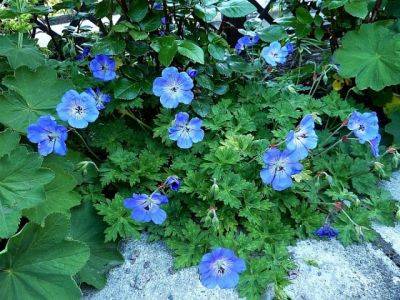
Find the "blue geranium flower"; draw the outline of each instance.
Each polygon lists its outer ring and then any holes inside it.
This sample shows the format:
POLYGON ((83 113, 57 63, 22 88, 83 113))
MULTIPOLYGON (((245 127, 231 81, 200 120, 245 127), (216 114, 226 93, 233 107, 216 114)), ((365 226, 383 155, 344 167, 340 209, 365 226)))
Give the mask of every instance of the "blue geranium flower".
POLYGON ((81 53, 76 56, 75 59, 78 61, 83 61, 88 55, 89 57, 90 49, 89 47, 88 47, 84 47, 81 53))
POLYGON ((153 5, 153 9, 156 10, 163 10, 163 4, 159 2, 155 2, 153 5))
POLYGON ((224 248, 216 248, 210 253, 208 253, 203 256, 199 265, 199 269, 200 279, 203 285, 208 288, 213 288, 218 285, 219 287, 224 289, 233 288, 238 284, 239 280, 239 273, 240 273, 246 270, 246 266, 244 260, 240 258, 238 258, 232 250, 224 248))
POLYGON ((53 152, 59 155, 65 155, 67 151, 66 145, 65 141, 67 140, 67 130, 63 125, 58 125, 54 118, 50 115, 46 115, 39 118, 36 123, 29 125, 27 129, 27 138, 33 143, 38 143, 38 151, 40 155, 45 156, 53 152))
POLYGON ((261 55, 269 65, 274 66, 275 66, 279 63, 280 64, 285 63, 286 59, 288 55, 288 51, 286 47, 282 47, 280 43, 277 41, 273 41, 268 47, 264 47, 261 52, 261 55))
POLYGON ((68 121, 69 125, 76 128, 86 128, 89 122, 94 122, 98 118, 99 112, 96 106, 96 102, 94 98, 85 92, 80 94, 74 90, 68 90, 63 96, 60 103, 56 107, 57 112, 61 120, 68 121))
POLYGON ((174 191, 178 191, 180 187, 181 184, 179 178, 177 176, 173 175, 174 176, 170 176, 166 179, 165 183, 170 189, 174 191))
POLYGON ((257 44, 259 40, 259 36, 257 35, 253 36, 247 35, 246 35, 240 38, 239 38, 235 46, 235 50, 237 54, 240 54, 246 47, 250 47, 255 45, 257 44))
POLYGON ((261 171, 260 175, 264 184, 271 184, 273 189, 277 191, 281 191, 286 189, 292 186, 292 180, 291 176, 300 173, 303 168, 302 164, 292 155, 292 151, 287 149, 281 152, 278 148, 271 148, 263 155, 263 160, 266 165, 261 171))
POLYGON ((193 81, 190 77, 186 72, 178 72, 177 68, 173 67, 167 67, 162 72, 162 77, 158 77, 154 80, 153 85, 153 92, 155 95, 160 97, 160 101, 163 107, 168 108, 176 108, 179 103, 190 104, 194 97, 194 93, 190 90, 193 88, 193 81))
POLYGON ((179 112, 175 117, 174 123, 168 130, 169 134, 169 138, 174 141, 177 141, 178 148, 186 149, 191 148, 193 143, 196 143, 202 141, 204 137, 204 132, 201 128, 202 124, 202 120, 198 118, 192 118, 189 122, 189 115, 184 112, 179 112))
POLYGON ((168 203, 168 197, 159 193, 154 193, 149 196, 145 194, 133 194, 131 198, 124 199, 124 206, 132 211, 131 218, 139 222, 149 222, 151 221, 158 225, 162 224, 165 220, 167 216, 166 212, 159 207, 162 205, 168 203))
POLYGON ((284 48, 286 48, 286 50, 288 53, 288 55, 292 54, 294 51, 294 45, 290 42, 289 42, 285 44, 284 48))
POLYGON ((101 55, 96 55, 92 61, 90 62, 89 67, 94 77, 102 81, 108 81, 112 80, 116 78, 116 65, 115 60, 110 57, 106 55, 100 54, 101 55))
POLYGON ((377 137, 379 129, 378 120, 377 116, 375 112, 367 112, 362 114, 356 111, 351 114, 347 126, 349 130, 351 130, 358 139, 361 144, 371 140, 377 137))
POLYGON ((337 230, 332 227, 327 223, 325 224, 313 233, 321 238, 325 237, 331 239, 331 238, 335 238, 339 233, 338 230, 337 230))
POLYGON ((98 88, 93 88, 95 89, 89 88, 85 90, 85 92, 94 98, 96 102, 96 108, 99 110, 101 110, 105 108, 105 104, 110 102, 111 100, 111 96, 107 94, 100 92, 102 91, 98 88))
POLYGON ((379 145, 381 140, 381 136, 379 133, 376 137, 369 141, 371 149, 372 155, 375 157, 379 157, 379 145))
POLYGON ((306 158, 310 149, 314 149, 317 145, 318 139, 314 129, 315 124, 312 115, 306 115, 301 121, 298 127, 295 131, 291 130, 288 134, 286 138, 286 145, 288 150, 293 151, 293 158, 300 160, 306 158))
POLYGON ((188 68, 186 72, 191 78, 195 78, 198 74, 198 71, 196 69, 190 68, 189 69, 188 68))

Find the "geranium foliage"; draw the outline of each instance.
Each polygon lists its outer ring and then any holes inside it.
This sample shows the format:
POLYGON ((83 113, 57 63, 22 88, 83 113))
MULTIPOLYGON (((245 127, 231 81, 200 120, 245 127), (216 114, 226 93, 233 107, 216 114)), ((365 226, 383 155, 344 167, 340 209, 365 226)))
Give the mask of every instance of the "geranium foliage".
POLYGON ((286 247, 303 238, 338 239, 344 244, 374 241, 377 235, 371 226, 373 222, 393 225, 399 209, 389 195, 377 187, 379 181, 389 178, 399 163, 400 65, 399 14, 394 1, 335 0, 315 1, 270 1, 265 7, 255 0, 212 0, 208 1, 156 0, 48 1, 7 0, 0 9, 0 299, 75 299, 81 296, 80 286, 89 285, 99 289, 104 287, 108 270, 122 261, 116 245, 119 241, 147 234, 149 241, 163 240, 174 255, 174 268, 198 266, 200 280, 205 287, 237 288, 240 296, 258 300, 268 287, 273 287, 277 297, 284 298, 283 286, 291 283, 287 275, 296 268, 286 247), (71 21, 62 33, 54 30, 53 23, 71 21), (36 39, 45 33, 51 38, 47 45, 36 39))

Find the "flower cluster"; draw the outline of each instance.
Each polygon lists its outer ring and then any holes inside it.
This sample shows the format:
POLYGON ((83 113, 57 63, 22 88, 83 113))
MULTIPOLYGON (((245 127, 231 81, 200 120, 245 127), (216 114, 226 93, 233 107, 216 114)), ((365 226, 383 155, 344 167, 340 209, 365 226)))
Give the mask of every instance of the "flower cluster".
POLYGON ((260 173, 261 178, 264 184, 271 185, 274 190, 281 191, 291 187, 293 183, 292 176, 302 172, 303 166, 299 161, 307 157, 309 150, 313 149, 317 146, 318 138, 314 129, 314 118, 310 115, 306 115, 301 121, 298 127, 294 130, 290 131, 286 137, 286 148, 283 152, 276 148, 272 148, 266 151, 263 158, 266 167, 262 169, 260 173))
MULTIPOLYGON (((96 88, 88 88, 85 92, 79 93, 75 90, 69 90, 62 96, 61 101, 56 108, 59 119, 68 123, 71 127, 81 129, 87 127, 90 122, 94 122, 99 117, 99 111, 105 108, 105 104, 111 101, 111 96, 102 92, 97 86, 96 88)), ((58 125, 55 119, 50 115, 39 117, 36 123, 30 125, 27 129, 28 139, 32 142, 38 144, 38 151, 40 155, 45 156, 53 152, 59 155, 65 155, 67 151, 66 144, 67 134, 67 130, 63 125, 58 125)), ((97 55, 90 63, 89 69, 93 72, 94 77, 103 81, 108 81, 116 78, 115 69, 115 61, 111 58, 105 55, 97 55)), ((82 57, 76 59, 83 60, 90 52, 89 48, 85 48, 82 53, 82 57)))
POLYGON ((131 218, 138 222, 149 222, 151 221, 157 225, 161 225, 166 220, 167 216, 166 212, 161 208, 162 205, 167 204, 169 200, 167 196, 159 192, 159 190, 165 187, 169 187, 173 191, 178 191, 180 187, 180 181, 178 177, 174 175, 167 178, 165 182, 150 195, 144 194, 134 194, 129 198, 124 199, 124 207, 131 210, 131 218))
POLYGON ((352 131, 352 132, 358 139, 361 144, 368 142, 371 147, 371 151, 374 157, 379 157, 379 144, 381 139, 381 135, 379 133, 379 129, 378 118, 375 112, 360 113, 356 111, 351 114, 347 124, 347 128, 352 131))
POLYGON ((239 274, 246 270, 246 266, 244 260, 236 256, 232 250, 224 248, 215 248, 212 252, 208 253, 203 256, 199 265, 199 269, 200 279, 203 285, 208 288, 213 288, 218 285, 221 288, 227 289, 228 288, 234 288, 238 284, 239 280, 239 274))
MULTIPOLYGON (((153 83, 153 93, 160 98, 161 105, 166 108, 176 108, 181 103, 186 104, 190 104, 194 97, 192 89, 194 87, 193 80, 198 74, 197 70, 190 68, 185 72, 179 72, 177 68, 173 67, 168 67, 163 70, 161 76, 156 78, 153 83)), ((202 120, 196 117, 189 120, 189 114, 185 112, 179 112, 176 115, 171 127, 168 130, 169 138, 174 141, 176 141, 179 148, 186 149, 191 148, 193 144, 202 141, 204 137, 204 131, 202 128, 202 120)))

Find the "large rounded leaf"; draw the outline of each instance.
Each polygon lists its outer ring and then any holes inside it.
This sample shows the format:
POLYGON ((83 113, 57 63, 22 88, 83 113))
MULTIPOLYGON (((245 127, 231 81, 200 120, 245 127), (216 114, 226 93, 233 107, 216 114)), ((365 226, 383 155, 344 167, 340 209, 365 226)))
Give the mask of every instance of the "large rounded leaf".
POLYGON ((80 289, 72 278, 85 264, 89 256, 89 248, 84 243, 72 240, 65 240, 69 229, 69 223, 66 216, 58 214, 54 214, 47 218, 44 227, 33 223, 29 223, 17 234, 8 241, 6 248, 0 255, 0 299, 26 300, 27 299, 80 299, 81 295, 80 289))
POLYGON ((346 78, 355 77, 356 83, 359 89, 371 88, 377 91, 382 89, 386 86, 394 85, 400 83, 400 35, 384 27, 374 24, 363 24, 358 31, 347 32, 342 41, 342 46, 335 54, 335 60, 339 65, 339 74, 346 78))
POLYGON ((44 185, 50 182, 54 177, 54 173, 48 169, 41 168, 42 162, 42 158, 36 153, 29 153, 25 147, 18 147, 8 155, 3 156, 0 160, 0 238, 5 238, 11 236, 17 230, 22 209, 31 208, 44 201, 45 197, 44 185))
POLYGON ((18 68, 15 72, 15 77, 7 77, 3 80, 3 84, 12 91, 0 96, 0 122, 20 132, 25 133, 29 124, 36 122, 39 117, 46 114, 55 114, 55 107, 60 101, 63 94, 73 87, 70 81, 57 78, 57 74, 55 70, 49 67, 43 66, 34 71, 24 67, 18 68))
POLYGON ((74 239, 84 242, 90 247, 90 257, 87 263, 78 274, 77 277, 80 281, 91 285, 99 289, 104 287, 106 283, 106 277, 105 275, 109 269, 123 262, 123 259, 121 255, 118 251, 115 243, 104 243, 104 231, 107 227, 90 202, 85 201, 81 206, 73 209, 71 217, 71 234, 74 239))

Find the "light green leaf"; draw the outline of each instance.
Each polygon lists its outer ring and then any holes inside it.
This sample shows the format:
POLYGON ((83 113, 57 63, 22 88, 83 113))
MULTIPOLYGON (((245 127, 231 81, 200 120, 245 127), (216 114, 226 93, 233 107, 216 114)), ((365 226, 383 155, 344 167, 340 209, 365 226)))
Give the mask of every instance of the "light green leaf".
POLYGON ((283 27, 279 25, 273 25, 264 28, 258 32, 260 39, 266 42, 270 42, 277 41, 281 40, 287 36, 287 34, 283 27))
POLYGON ((20 139, 20 137, 18 133, 9 129, 4 130, 6 131, 0 132, 0 157, 10 153, 18 144, 20 139))
POLYGON ((77 183, 74 177, 66 170, 64 164, 57 164, 56 161, 50 163, 44 163, 43 167, 51 169, 55 174, 55 178, 45 186, 45 201, 28 210, 24 211, 24 215, 28 217, 32 221, 41 224, 47 216, 53 213, 62 213, 66 214, 69 213, 69 209, 80 204, 80 196, 78 192, 73 191, 77 183))
POLYGON ((71 232, 72 238, 84 242, 90 247, 90 257, 87 263, 78 274, 79 280, 100 289, 104 287, 106 283, 106 277, 105 275, 109 269, 123 262, 123 258, 118 251, 115 243, 104 243, 104 232, 107 227, 90 202, 86 201, 79 207, 72 210, 71 221, 71 232))
POLYGON ((21 146, 16 148, 9 156, 3 156, 0 160, 0 238, 10 237, 17 230, 22 210, 33 207, 44 201, 45 197, 44 189, 44 185, 50 182, 54 177, 53 171, 47 169, 41 168, 42 162, 42 158, 36 153, 28 153, 27 149, 21 146))
POLYGON ((118 80, 115 84, 114 89, 114 98, 119 99, 127 100, 131 100, 135 98, 139 95, 140 89, 139 83, 133 82, 125 78, 123 78, 118 80))
POLYGON ((255 11, 256 11, 256 7, 252 4, 246 0, 229 0, 227 1, 223 1, 218 7, 219 11, 224 15, 228 17, 234 18, 237 17, 243 17, 255 11))
POLYGON ((61 100, 62 95, 73 87, 71 81, 57 78, 57 74, 55 70, 49 67, 42 66, 34 71, 30 70, 26 67, 18 68, 15 72, 15 77, 7 77, 3 80, 3 84, 12 91, 11 92, 0 95, 0 122, 7 126, 12 128, 20 132, 25 133, 29 124, 36 122, 40 116, 48 114, 55 115, 55 107, 61 100))
POLYGON ((118 55, 123 53, 125 49, 126 45, 125 41, 121 39, 115 38, 107 37, 99 41, 92 47, 91 52, 94 55, 98 54, 113 55, 118 55))
POLYGON ((346 12, 355 17, 363 19, 364 18, 368 15, 368 1, 364 0, 350 0, 350 2, 346 3, 344 6, 346 12))
POLYGON ((69 224, 67 217, 62 215, 55 214, 47 217, 44 228, 34 223, 29 223, 17 234, 10 238, 4 251, 0 253, 0 299, 26 300, 27 299, 63 299, 68 300, 81 298, 81 293, 79 288, 71 276, 75 275, 85 264, 89 257, 89 247, 81 242, 70 240, 66 240, 69 224))
POLYGON ((132 0, 130 4, 130 8, 128 12, 128 14, 132 21, 137 22, 139 22, 143 20, 146 15, 148 11, 148 4, 147 0, 132 0))
POLYGON ((351 31, 346 34, 342 41, 342 47, 335 52, 335 61, 340 65, 339 69, 339 73, 343 78, 355 77, 357 86, 360 89, 372 88, 373 90, 378 91, 382 89, 386 86, 394 85, 400 83, 400 35, 388 29, 377 24, 363 24, 358 31, 351 31))
POLYGON ((32 69, 34 69, 43 64, 44 64, 44 56, 37 48, 34 41, 25 38, 23 42, 22 47, 18 47, 17 38, 9 36, 0 36, 0 56, 6 56, 11 67, 15 69, 21 66, 26 66, 32 69))
POLYGON ((154 50, 158 52, 158 58, 161 64, 165 66, 169 66, 171 63, 178 49, 178 45, 174 37, 170 36, 167 36, 159 38, 156 41, 151 44, 151 46, 154 50))
POLYGON ((185 41, 178 41, 178 51, 181 55, 185 56, 194 61, 199 63, 204 64, 204 54, 203 49, 199 47, 199 46, 192 42, 187 40, 183 40, 185 41))

